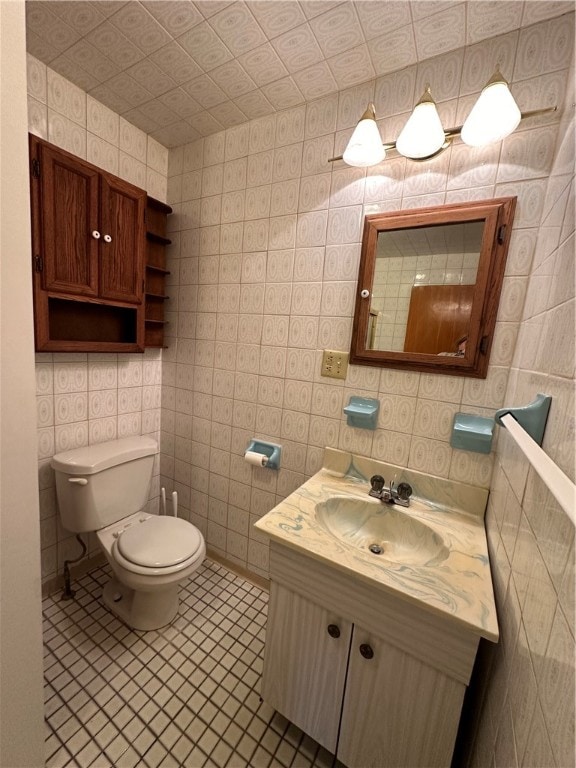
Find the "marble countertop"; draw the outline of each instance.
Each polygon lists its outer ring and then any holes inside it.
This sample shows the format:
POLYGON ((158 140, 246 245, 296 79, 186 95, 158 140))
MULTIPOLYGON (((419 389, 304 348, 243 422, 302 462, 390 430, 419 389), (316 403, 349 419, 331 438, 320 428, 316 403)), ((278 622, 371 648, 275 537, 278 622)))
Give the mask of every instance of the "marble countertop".
MULTIPOLYGON (((340 570, 435 614, 446 615, 468 630, 491 641, 498 641, 498 627, 483 518, 487 497, 487 490, 426 475, 331 449, 326 449, 323 468, 256 523, 256 527, 272 539, 340 570), (409 481, 415 492, 408 509, 395 505, 394 509, 424 523, 441 538, 449 551, 449 555, 438 563, 433 559, 425 564, 408 564, 386 559, 386 553, 376 556, 366 549, 355 546, 330 533, 317 517, 316 505, 332 497, 347 497, 368 501, 369 477, 376 472, 388 479, 396 476, 396 482, 409 481)), ((377 506, 382 502, 371 499, 377 506)))

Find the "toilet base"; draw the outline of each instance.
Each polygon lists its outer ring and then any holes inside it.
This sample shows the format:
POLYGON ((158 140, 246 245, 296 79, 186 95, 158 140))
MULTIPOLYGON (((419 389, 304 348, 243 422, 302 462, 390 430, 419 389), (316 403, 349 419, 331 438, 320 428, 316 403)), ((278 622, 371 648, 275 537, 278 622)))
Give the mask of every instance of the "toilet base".
POLYGON ((113 613, 129 627, 136 630, 147 631, 161 628, 171 623, 177 615, 179 606, 178 583, 169 586, 165 589, 152 592, 135 591, 113 578, 103 588, 102 600, 109 610, 113 613))

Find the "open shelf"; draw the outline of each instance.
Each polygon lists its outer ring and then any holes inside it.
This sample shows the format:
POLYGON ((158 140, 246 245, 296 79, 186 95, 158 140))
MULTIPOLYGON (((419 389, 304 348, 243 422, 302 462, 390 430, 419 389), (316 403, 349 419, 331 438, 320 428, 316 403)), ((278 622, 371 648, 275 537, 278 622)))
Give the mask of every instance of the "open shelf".
POLYGON ((146 236, 147 240, 151 242, 157 243, 163 245, 170 245, 172 241, 165 237, 156 234, 152 232, 147 231, 146 236))
POLYGON ((167 236, 167 216, 173 212, 171 207, 148 196, 146 212, 146 264, 145 287, 145 347, 164 347, 164 327, 167 321, 164 320, 164 302, 169 298, 165 292, 165 279, 170 273, 166 266, 166 247, 170 245, 171 241, 167 236))
POLYGON ((62 351, 111 351, 115 350, 134 351, 140 350, 137 343, 138 337, 138 311, 136 307, 128 307, 53 297, 48 297, 48 318, 50 343, 62 351))

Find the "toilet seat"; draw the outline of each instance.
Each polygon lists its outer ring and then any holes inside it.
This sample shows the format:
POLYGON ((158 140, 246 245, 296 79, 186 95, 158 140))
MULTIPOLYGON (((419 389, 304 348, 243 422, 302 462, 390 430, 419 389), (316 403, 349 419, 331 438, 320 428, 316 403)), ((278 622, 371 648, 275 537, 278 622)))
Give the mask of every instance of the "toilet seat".
POLYGON ((112 545, 112 553, 115 560, 120 566, 134 573, 153 575, 168 575, 189 567, 199 556, 203 559, 205 550, 203 536, 191 523, 179 518, 152 515, 139 520, 118 533, 112 545))

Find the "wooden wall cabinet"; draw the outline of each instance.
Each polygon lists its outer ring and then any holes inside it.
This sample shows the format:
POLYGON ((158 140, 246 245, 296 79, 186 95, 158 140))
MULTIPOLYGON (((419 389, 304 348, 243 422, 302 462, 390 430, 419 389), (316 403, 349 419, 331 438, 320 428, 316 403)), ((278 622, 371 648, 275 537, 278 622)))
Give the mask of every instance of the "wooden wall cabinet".
POLYGON ((464 695, 471 674, 479 638, 393 596, 385 595, 362 582, 351 582, 350 577, 273 542, 271 549, 271 587, 261 694, 264 700, 332 753, 348 768, 450 768, 464 695))
POLYGON ((144 281, 146 192, 34 136, 30 136, 33 268, 36 350, 41 351, 144 351, 144 281))

